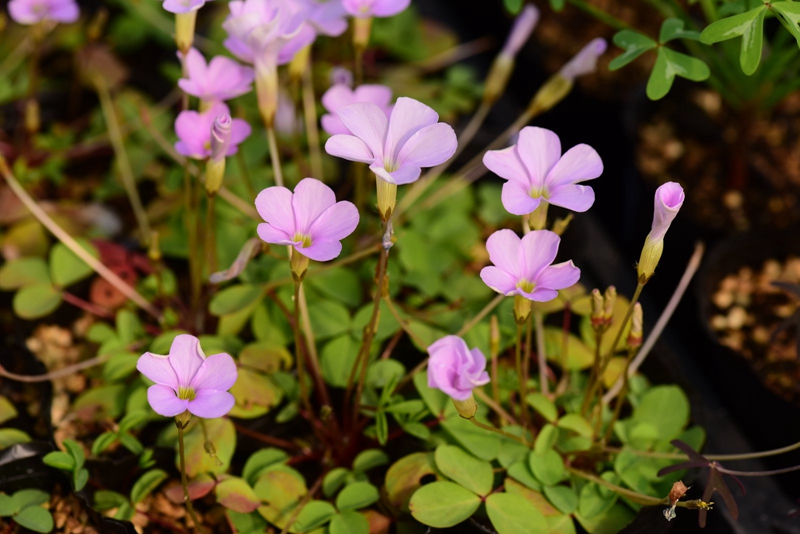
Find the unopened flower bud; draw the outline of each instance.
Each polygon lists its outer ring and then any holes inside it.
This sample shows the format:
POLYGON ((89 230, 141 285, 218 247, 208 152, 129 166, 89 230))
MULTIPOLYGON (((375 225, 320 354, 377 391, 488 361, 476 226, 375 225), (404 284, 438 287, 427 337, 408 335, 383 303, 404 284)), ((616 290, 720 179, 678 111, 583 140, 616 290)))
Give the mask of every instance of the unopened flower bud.
POLYGON ((332 86, 339 85, 344 85, 352 88, 353 82, 353 76, 351 71, 345 68, 341 67, 334 67, 331 71, 330 78, 332 86))
POLYGON ((470 419, 475 416, 477 412, 478 406, 472 394, 465 400, 458 400, 454 398, 452 400, 455 407, 458 413, 461 417, 466 419, 470 419))
POLYGON ((559 72, 560 76, 570 81, 574 81, 576 77, 594 73, 597 69, 597 64, 598 58, 607 50, 607 44, 604 38, 596 38, 591 41, 585 46, 567 63, 562 68, 559 72))
POLYGON ((616 303, 617 294, 615 286, 609 286, 606 290, 604 296, 604 301, 603 318, 606 323, 609 324, 612 322, 616 303))
POLYGON ((628 336, 627 343, 630 348, 636 348, 641 346, 643 337, 643 313, 641 303, 637 302, 634 306, 631 322, 631 328, 628 336))
POLYGON ((557 219, 553 225, 552 231, 560 236, 564 233, 573 219, 574 218, 572 212, 565 217, 557 219))
POLYGON ((515 320, 519 324, 526 322, 531 313, 532 309, 532 301, 519 295, 515 295, 514 300, 514 308, 515 320))
POLYGON ((296 250, 292 250, 291 254, 290 265, 293 279, 298 282, 302 281, 307 271, 310 262, 309 258, 300 253, 296 250))
POLYGON ((504 47, 493 63, 486 80, 483 100, 490 104, 495 102, 506 88, 508 81, 513 70, 516 56, 531 34, 539 19, 539 11, 534 5, 527 5, 515 21, 504 47))
POLYGON ((599 290, 595 288, 591 293, 591 323, 594 328, 597 328, 604 324, 604 299, 599 290))
POLYGON ((528 4, 520 13, 515 20, 511 31, 501 53, 503 55, 510 57, 515 57, 527 41, 538 23, 539 17, 539 11, 534 5, 528 4))
POLYGON ((148 249, 148 256, 151 261, 156 263, 160 261, 162 257, 162 253, 160 247, 160 236, 158 231, 153 230, 151 233, 150 243, 148 249))
POLYGON ((40 128, 40 109, 38 100, 35 98, 29 98, 25 103, 25 110, 24 121, 27 132, 31 134, 37 133, 40 128))
POLYGON ((226 155, 230 145, 232 129, 232 120, 229 114, 218 115, 212 126, 210 138, 211 140, 211 154, 206 163, 206 173, 205 186, 208 194, 213 195, 217 193, 222 185, 225 173, 226 163, 226 155))
POLYGON ((671 224, 681 207, 685 199, 685 195, 681 186, 674 182, 667 182, 657 189, 654 202, 654 215, 651 230, 646 239, 641 254, 637 270, 640 283, 646 283, 652 276, 663 252, 664 238, 671 224))
POLYGON ((540 88, 529 105, 529 113, 538 114, 545 112, 552 108, 567 96, 573 87, 573 81, 569 80, 558 74, 550 77, 540 88))
POLYGON ((195 31, 196 19, 198 10, 195 9, 184 13, 175 13, 175 26, 176 30, 175 39, 178 50, 185 55, 192 47, 195 31))
POLYGON ((386 181, 376 176, 378 210, 381 217, 382 221, 386 222, 390 219, 396 205, 397 185, 386 181))
POLYGON ((353 43, 355 48, 362 51, 366 48, 369 42, 372 24, 372 17, 366 17, 362 18, 358 17, 353 17, 353 43))
POLYGON ((176 416, 175 417, 176 425, 180 428, 186 428, 191 418, 191 412, 187 409, 182 413, 176 416))

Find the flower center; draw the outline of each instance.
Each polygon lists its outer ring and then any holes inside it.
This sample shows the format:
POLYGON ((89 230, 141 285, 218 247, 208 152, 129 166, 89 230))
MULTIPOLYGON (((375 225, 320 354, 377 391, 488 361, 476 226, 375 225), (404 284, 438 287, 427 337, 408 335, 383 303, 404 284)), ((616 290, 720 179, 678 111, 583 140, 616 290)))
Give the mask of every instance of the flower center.
POLYGON ((546 199, 550 198, 549 197, 549 193, 543 187, 541 188, 532 188, 529 194, 531 198, 538 198, 542 197, 546 199))
POLYGON ((298 233, 296 233, 293 238, 293 241, 297 242, 301 242, 300 248, 306 248, 310 247, 312 243, 311 236, 298 233))
POLYGON ((178 393, 179 399, 184 400, 193 401, 196 397, 196 393, 194 389, 189 387, 180 387, 178 393))
POLYGON ((520 280, 517 284, 516 287, 527 293, 531 293, 535 287, 535 283, 527 281, 528 280, 522 279, 524 280, 520 280))

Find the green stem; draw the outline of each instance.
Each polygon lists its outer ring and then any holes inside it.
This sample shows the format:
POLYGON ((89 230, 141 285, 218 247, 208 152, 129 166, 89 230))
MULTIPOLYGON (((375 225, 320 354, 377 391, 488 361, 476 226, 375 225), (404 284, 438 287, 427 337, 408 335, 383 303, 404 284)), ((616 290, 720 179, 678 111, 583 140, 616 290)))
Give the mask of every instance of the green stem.
POLYGON ((547 375, 547 364, 543 316, 542 312, 535 312, 534 317, 536 333, 537 352, 540 380, 540 386, 541 392, 545 395, 549 395, 549 387, 547 375))
POLYGON ((184 169, 184 201, 186 208, 184 216, 188 235, 188 247, 189 251, 188 255, 191 297, 191 306, 192 314, 195 314, 199 305, 202 282, 198 264, 202 261, 202 257, 195 253, 199 248, 199 240, 197 220, 198 216, 196 207, 194 201, 195 196, 194 191, 196 184, 191 180, 187 166, 184 169))
POLYGON ((598 20, 617 30, 632 29, 630 25, 624 21, 598 7, 583 0, 568 0, 569 3, 594 17, 598 20))
POLYGON ((581 415, 585 417, 588 409, 589 409, 592 397, 591 395, 594 388, 594 383, 598 378, 601 359, 601 353, 600 355, 602 340, 606 329, 595 330, 595 343, 594 360, 589 379, 587 383, 581 409, 581 415))
POLYGON ((179 459, 181 475, 181 480, 184 496, 184 500, 189 514, 195 525, 195 529, 199 532, 203 532, 202 530, 201 523, 197 516, 192 504, 189 493, 188 486, 185 464, 184 430, 184 425, 176 420, 176 425, 178 429, 179 453, 179 459))
POLYGON ((628 374, 631 363, 638 352, 638 347, 632 348, 629 349, 622 377, 622 388, 618 397, 617 397, 613 414, 603 439, 604 442, 608 442, 612 435, 615 422, 618 420, 624 400, 627 396, 629 385, 629 378, 628 374))
POLYGON ((238 150, 236 156, 237 164, 239 171, 244 183, 250 197, 254 199, 257 194, 253 183, 252 178, 245 160, 244 153, 242 150, 238 150))
POLYGON ((308 393, 304 359, 302 348, 300 313, 300 294, 301 282, 295 280, 294 287, 294 333, 295 355, 298 378, 300 396, 302 403, 308 411, 310 417, 314 415, 311 406, 308 393))
POLYGON ((209 268, 209 272, 216 272, 218 269, 216 232, 217 228, 215 203, 216 195, 209 195, 206 200, 207 204, 206 229, 207 233, 207 241, 206 245, 207 259, 209 268))
MULTIPOLYGON (((320 401, 322 405, 332 409, 329 392, 321 374, 321 367, 312 328, 307 300, 305 294, 304 288, 300 282, 299 295, 300 318, 302 319, 302 328, 306 344, 311 369, 310 370, 320 401)), ((335 417, 332 424, 336 425, 335 417)))
POLYGON ((484 430, 490 431, 500 435, 504 437, 518 442, 526 446, 530 445, 521 437, 510 434, 505 432, 490 425, 483 424, 475 419, 474 417, 468 419, 472 424, 484 430))
MULTIPOLYGON (((763 458, 780 455, 800 449, 800 442, 798 442, 781 448, 759 452, 734 454, 712 455, 704 455, 705 458, 711 461, 740 461, 763 458)), ((671 453, 654 451, 643 451, 625 448, 605 447, 604 451, 614 454, 625 452, 633 454, 637 456, 650 458, 663 459, 685 460, 687 457, 684 453, 680 452, 671 453)))
POLYGON ((323 163, 317 117, 317 112, 312 73, 312 64, 310 59, 303 73, 302 80, 303 89, 302 92, 304 111, 304 117, 305 121, 312 173, 313 177, 323 181, 323 163))
POLYGON ((523 424, 528 422, 527 398, 527 386, 522 365, 522 349, 521 351, 523 325, 518 323, 516 333, 515 360, 515 366, 518 379, 518 384, 520 396, 520 407, 521 417, 523 424))
POLYGON ((477 314, 466 323, 462 327, 455 335, 461 337, 465 335, 476 325, 481 321, 498 305, 502 302, 505 297, 503 294, 498 295, 491 301, 477 314))
POLYGON ((268 125, 266 129, 271 160, 276 186, 284 187, 284 182, 277 142, 274 126, 268 125))

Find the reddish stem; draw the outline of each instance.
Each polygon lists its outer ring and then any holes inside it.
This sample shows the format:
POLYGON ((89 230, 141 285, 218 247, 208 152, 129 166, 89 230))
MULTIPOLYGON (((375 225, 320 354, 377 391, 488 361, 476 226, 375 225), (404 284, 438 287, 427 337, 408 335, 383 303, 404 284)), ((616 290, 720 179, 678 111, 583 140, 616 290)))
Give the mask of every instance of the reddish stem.
POLYGON ((70 304, 71 304, 86 312, 100 317, 112 319, 114 316, 111 312, 105 308, 87 301, 65 291, 62 291, 62 296, 63 300, 70 304))

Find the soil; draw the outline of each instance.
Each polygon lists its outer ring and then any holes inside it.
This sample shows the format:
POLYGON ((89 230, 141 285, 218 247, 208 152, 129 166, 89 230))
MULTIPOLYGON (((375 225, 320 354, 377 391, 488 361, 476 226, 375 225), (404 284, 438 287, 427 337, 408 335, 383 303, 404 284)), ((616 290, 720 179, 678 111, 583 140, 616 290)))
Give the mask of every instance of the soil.
POLYGON ((710 319, 710 326, 718 335, 719 342, 742 355, 750 364, 767 388, 786 400, 797 404, 800 399, 800 361, 798 357, 798 327, 800 295, 792 292, 790 287, 795 285, 800 292, 800 257, 790 257, 782 262, 769 258, 757 270, 746 266, 723 278, 712 297, 714 312, 710 319), (775 282, 783 283, 779 287, 775 282))

